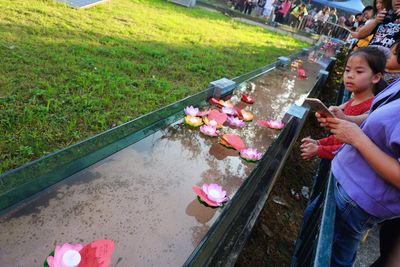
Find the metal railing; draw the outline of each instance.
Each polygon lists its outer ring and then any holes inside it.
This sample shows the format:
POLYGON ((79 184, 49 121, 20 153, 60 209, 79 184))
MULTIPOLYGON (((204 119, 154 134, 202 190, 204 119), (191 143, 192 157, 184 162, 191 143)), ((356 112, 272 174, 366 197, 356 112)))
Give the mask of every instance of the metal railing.
POLYGON ((349 31, 345 28, 337 24, 334 24, 329 22, 325 22, 317 20, 316 22, 312 16, 308 15, 307 15, 296 25, 294 25, 296 28, 303 31, 315 33, 320 35, 324 35, 335 38, 343 40, 347 39, 349 35, 349 31))
POLYGON ((329 160, 323 159, 320 163, 315 180, 312 194, 310 198, 310 203, 317 199, 317 202, 308 220, 303 222, 300 235, 297 240, 295 250, 291 262, 291 267, 312 267, 323 267, 330 266, 330 261, 332 249, 333 235, 333 224, 336 212, 334 203, 333 180, 329 170, 331 165, 329 160))
MULTIPOLYGON (((316 200, 316 203, 308 218, 305 218, 302 224, 291 261, 290 267, 325 267, 330 265, 332 250, 334 229, 334 223, 336 211, 334 196, 334 180, 330 170, 331 168, 331 161, 326 159, 322 159, 317 170, 314 180, 312 192, 310 197, 309 204, 316 200)), ((342 104, 346 96, 344 93, 345 88, 341 82, 337 96, 336 105, 342 104)))

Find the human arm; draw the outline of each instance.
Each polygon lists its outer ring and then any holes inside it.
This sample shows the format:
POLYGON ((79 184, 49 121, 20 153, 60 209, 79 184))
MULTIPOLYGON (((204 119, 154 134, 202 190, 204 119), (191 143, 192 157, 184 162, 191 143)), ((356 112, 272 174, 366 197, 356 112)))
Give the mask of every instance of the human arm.
POLYGON ((384 18, 386 14, 386 10, 385 10, 378 13, 374 20, 373 19, 370 23, 366 24, 357 31, 350 31, 350 35, 351 34, 353 38, 360 39, 362 39, 368 37, 379 24, 382 23, 384 18))
POLYGON ((318 140, 317 143, 318 145, 325 146, 333 146, 342 145, 342 142, 338 141, 336 137, 333 135, 329 135, 329 136, 318 140))
POLYGON ((332 159, 335 157, 334 156, 333 152, 337 150, 341 147, 341 143, 340 145, 322 145, 316 140, 307 137, 302 139, 302 144, 300 147, 301 151, 301 155, 304 160, 308 160, 314 157, 314 156, 318 156, 320 158, 332 159))
MULTIPOLYGON (((336 117, 340 119, 355 123, 355 124, 360 125, 368 118, 368 113, 363 114, 354 116, 346 115, 344 114, 342 110, 338 109, 333 109, 331 110, 336 117)), ((317 112, 316 111, 315 115, 317 118, 318 122, 319 122, 321 127, 327 127, 327 118, 322 116, 317 112)))
POLYGON ((341 146, 342 145, 330 145, 326 146, 324 145, 320 145, 319 147, 318 145, 317 156, 317 157, 322 158, 328 159, 331 160, 333 159, 335 155, 334 152, 338 150, 341 146))
POLYGON ((354 147, 368 163, 375 172, 385 180, 393 185, 400 190, 400 165, 398 159, 392 157, 380 149, 356 124, 348 121, 335 118, 327 118, 328 127, 334 136, 341 141, 354 147))

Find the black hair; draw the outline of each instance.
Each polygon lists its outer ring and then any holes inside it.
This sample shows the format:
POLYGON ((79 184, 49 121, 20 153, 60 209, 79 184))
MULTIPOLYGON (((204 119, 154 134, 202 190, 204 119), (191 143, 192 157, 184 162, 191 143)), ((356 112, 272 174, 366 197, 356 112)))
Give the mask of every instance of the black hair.
MULTIPOLYGON (((394 8, 392 8, 392 4, 391 0, 382 0, 382 3, 383 5, 386 10, 390 10, 394 8)), ((376 8, 376 4, 377 0, 374 0, 373 3, 373 7, 375 11, 376 14, 379 11, 376 8)))
POLYGON ((392 44, 390 48, 390 49, 394 49, 393 54, 397 56, 397 63, 400 64, 400 44, 399 46, 400 40, 398 40, 392 44))
POLYGON ((386 57, 384 53, 382 51, 375 47, 367 46, 368 47, 363 47, 351 53, 347 59, 345 65, 346 66, 349 59, 354 56, 360 56, 364 57, 372 71, 375 74, 384 72, 386 63, 386 57))
POLYGON ((363 14, 365 11, 374 10, 375 11, 374 7, 370 5, 368 6, 366 6, 362 11, 363 14))
POLYGON ((363 14, 361 13, 357 13, 355 16, 355 18, 360 17, 358 16, 363 16, 363 14))

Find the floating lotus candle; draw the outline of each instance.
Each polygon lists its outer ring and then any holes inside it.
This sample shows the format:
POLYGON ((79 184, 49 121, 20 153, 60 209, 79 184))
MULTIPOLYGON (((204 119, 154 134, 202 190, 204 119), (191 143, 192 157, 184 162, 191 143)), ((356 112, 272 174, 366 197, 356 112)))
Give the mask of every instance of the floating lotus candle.
POLYGON ((198 115, 199 111, 199 109, 197 108, 192 107, 194 106, 189 106, 184 109, 185 114, 189 116, 196 117, 198 115))
POLYGON ((252 97, 248 95, 242 94, 241 98, 243 102, 250 104, 253 104, 255 101, 253 97, 252 99, 252 97))
POLYGON ((95 267, 106 267, 110 266, 111 262, 112 255, 114 250, 114 241, 110 240, 98 240, 93 242, 92 242, 83 247, 83 246, 79 244, 75 245, 65 244, 61 246, 56 246, 55 250, 48 256, 44 264, 44 267, 77 267, 79 266, 84 267, 88 266, 95 267))
POLYGON ((243 120, 245 121, 249 121, 253 120, 253 114, 250 112, 243 110, 241 110, 241 113, 239 117, 243 120))
POLYGON ((233 108, 234 106, 229 100, 225 101, 223 100, 219 100, 218 103, 218 105, 220 108, 225 107, 229 108, 233 108))
POLYGON ((229 148, 233 148, 239 151, 246 148, 245 144, 239 136, 234 134, 224 134, 220 139, 220 143, 225 146, 229 148))
POLYGON ((203 117, 208 115, 210 111, 208 110, 206 111, 202 111, 200 112, 195 116, 199 117, 203 117))
POLYGON ((222 107, 221 111, 223 112, 221 113, 224 113, 228 115, 236 115, 236 111, 232 108, 226 107, 222 107))
MULTIPOLYGON (((223 113, 216 109, 214 109, 209 112, 207 119, 209 121, 213 120, 217 122, 217 126, 218 125, 222 126, 223 124, 227 119, 227 114, 223 113)), ((207 121, 206 124, 208 124, 207 121)))
POLYGON ((185 119, 185 123, 191 126, 196 127, 197 127, 203 124, 203 120, 201 118, 197 117, 189 116, 185 116, 184 121, 185 119))
POLYGON ((240 156, 247 161, 255 162, 256 161, 260 160, 262 157, 262 153, 258 152, 257 149, 253 149, 249 148, 248 149, 244 149, 240 151, 240 156))
POLYGON ((228 122, 230 126, 235 127, 244 127, 245 125, 244 121, 240 120, 239 118, 231 116, 228 117, 228 122))
POLYGON ((73 267, 78 266, 81 261, 81 256, 79 252, 82 250, 83 246, 79 244, 75 245, 71 245, 67 243, 63 244, 65 245, 60 246, 56 246, 53 256, 48 256, 47 259, 47 263, 49 267, 60 267, 69 266, 73 267))
POLYGON ((295 60, 291 63, 291 67, 295 68, 299 68, 302 67, 303 61, 301 60, 295 60))
POLYGON ((307 77, 306 73, 304 69, 300 69, 300 67, 297 71, 297 78, 298 80, 302 80, 307 79, 307 77))
POLYGON ((205 184, 200 188, 193 186, 192 189, 196 194, 197 195, 200 202, 205 205, 211 207, 221 207, 228 201, 228 197, 226 195, 226 191, 224 191, 220 185, 216 184, 205 184))
POLYGON ((217 128, 218 126, 218 129, 220 125, 218 125, 217 121, 213 120, 208 120, 208 118, 204 118, 203 122, 204 121, 206 125, 211 126, 217 128))
POLYGON ((257 123, 258 125, 274 129, 282 129, 284 127, 284 123, 282 121, 278 120, 272 120, 266 121, 258 120, 257 123))
POLYGON ((200 127, 200 131, 205 135, 213 137, 219 136, 219 132, 220 133, 215 127, 208 125, 204 125, 200 127))

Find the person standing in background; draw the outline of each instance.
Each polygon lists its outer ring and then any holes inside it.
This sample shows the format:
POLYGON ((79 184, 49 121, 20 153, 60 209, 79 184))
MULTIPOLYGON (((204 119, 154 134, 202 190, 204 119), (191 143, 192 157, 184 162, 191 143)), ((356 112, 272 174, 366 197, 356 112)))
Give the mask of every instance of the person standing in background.
POLYGON ((329 16, 327 22, 329 22, 333 24, 336 24, 338 20, 338 18, 336 12, 337 12, 336 8, 332 8, 330 11, 329 16))
POLYGON ((273 11, 274 10, 274 6, 276 2, 275 0, 266 0, 266 3, 264 7, 262 15, 267 21, 267 23, 269 22, 273 22, 275 19, 275 15, 273 11))
POLYGON ((275 21, 281 23, 285 23, 287 15, 288 15, 291 5, 291 4, 290 0, 284 0, 284 2, 283 2, 279 5, 278 10, 277 10, 275 15, 276 15, 275 21))
POLYGON ((256 10, 256 15, 261 17, 263 14, 264 7, 266 4, 266 0, 259 0, 257 1, 256 10))

